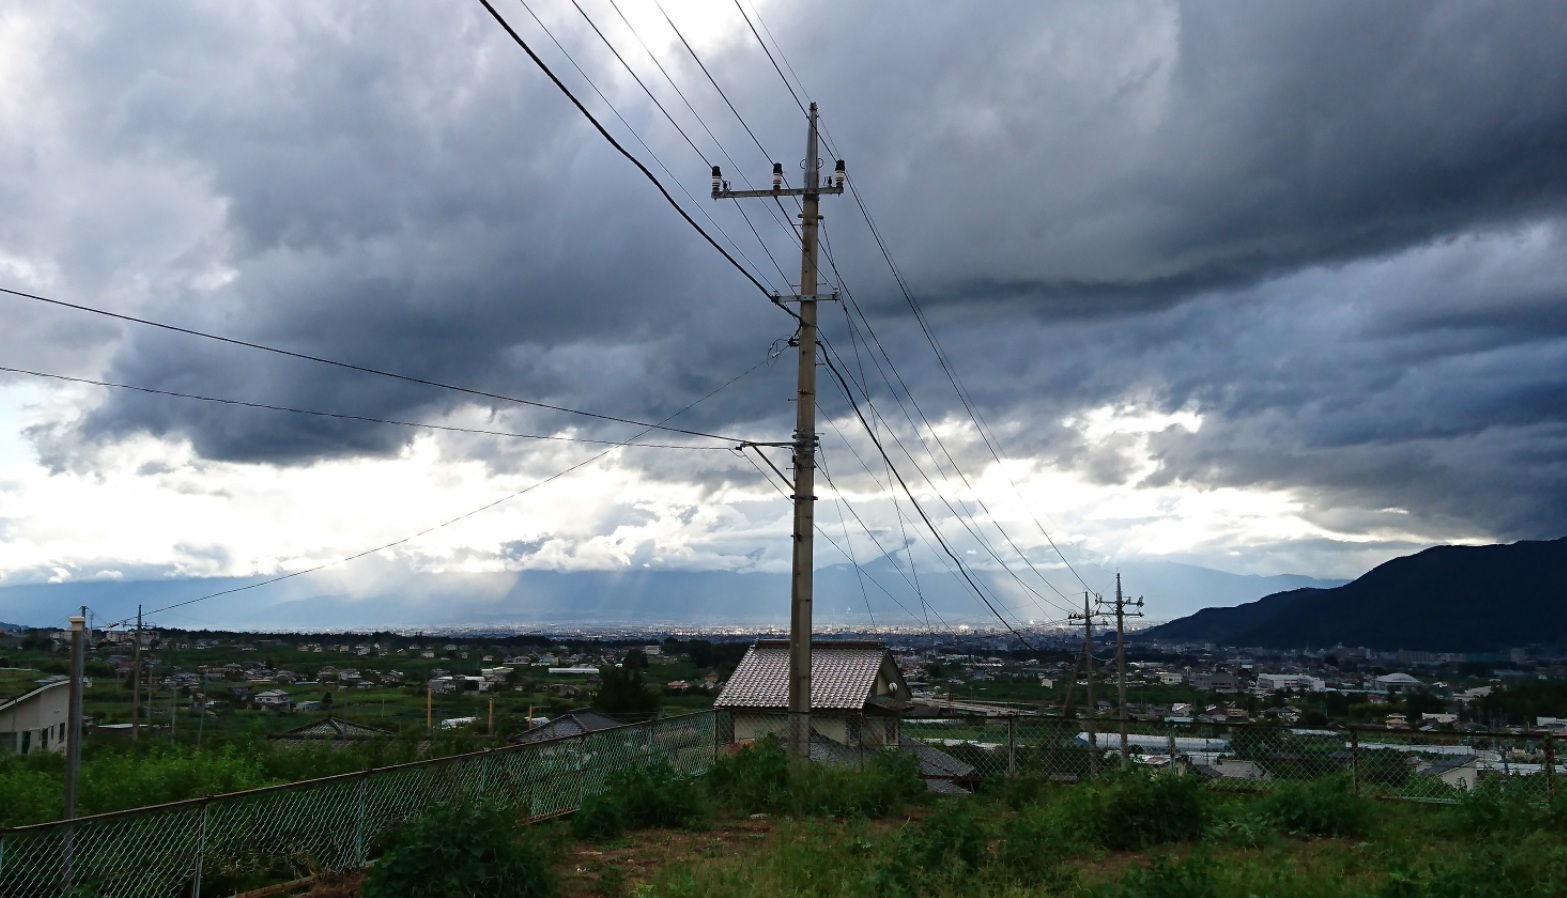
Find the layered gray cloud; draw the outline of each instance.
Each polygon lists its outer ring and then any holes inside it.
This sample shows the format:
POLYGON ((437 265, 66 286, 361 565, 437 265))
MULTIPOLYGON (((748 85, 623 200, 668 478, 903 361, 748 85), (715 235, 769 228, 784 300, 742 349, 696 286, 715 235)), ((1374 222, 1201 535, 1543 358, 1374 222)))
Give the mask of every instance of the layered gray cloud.
MULTIPOLYGON (((1552 537, 1567 531, 1567 295, 1567 53, 1567 13, 1556 3, 1147 4, 762 7, 768 24, 824 111, 828 131, 976 403, 1012 455, 1112 483, 1140 475, 1124 448, 1061 425, 1086 410, 1116 404, 1203 416, 1199 430, 1173 428, 1152 440, 1160 468, 1146 483, 1295 490, 1324 529, 1350 535, 1393 525, 1434 539, 1552 537)), ((27 104, 1 142, 0 196, 15 214, 0 222, 0 269, 11 283, 307 353, 639 420, 661 420, 756 364, 790 324, 683 224, 633 168, 610 149, 477 6, 346 4, 248 9, 173 2, 24 6, 41 43, 27 104)), ((539 7, 554 32, 687 188, 768 281, 781 289, 797 270, 786 233, 763 205, 746 208, 785 273, 780 277, 734 206, 705 199, 707 162, 761 181, 773 157, 797 174, 801 116, 747 31, 698 42, 713 73, 770 152, 759 152, 693 63, 671 47, 660 56, 736 160, 731 164, 624 38, 618 42, 709 158, 691 152, 571 9, 539 7)), ((428 388, 10 303, 1 347, 15 359, 157 388, 400 419, 436 419, 473 400, 428 388)), ((142 432, 190 440, 203 458, 292 464, 400 451, 408 431, 118 393, 39 443, 60 467, 80 448, 142 432)), ((834 262, 929 415, 964 415, 851 201, 824 200, 834 262)), ((765 369, 679 417, 679 426, 765 440, 789 433, 788 375, 765 369)), ((655 165, 519 7, 500 8, 630 148, 655 165)), ((498 404, 497 425, 626 436, 631 429, 498 404)), ((637 456, 649 477, 725 483, 733 465, 637 456)), ((516 447, 475 439, 466 448, 501 468, 516 464, 516 447)), ((854 343, 834 310, 826 334, 847 357, 854 343)), ((959 461, 976 469, 989 455, 970 441, 959 461)), ((584 4, 615 37, 613 10, 584 4)), ((718 12, 671 9, 683 25, 718 12)))

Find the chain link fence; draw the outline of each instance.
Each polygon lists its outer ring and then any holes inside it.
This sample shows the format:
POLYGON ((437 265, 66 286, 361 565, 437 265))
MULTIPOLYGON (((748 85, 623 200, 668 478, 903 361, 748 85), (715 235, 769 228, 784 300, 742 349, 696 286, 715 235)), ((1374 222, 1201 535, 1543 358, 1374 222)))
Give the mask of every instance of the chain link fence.
POLYGON ((602 791, 610 777, 631 767, 662 761, 689 775, 703 772, 714 762, 718 738, 715 713, 709 711, 561 738, 183 802, 0 831, 0 896, 7 898, 77 895, 105 898, 151 898, 223 896, 331 872, 359 868, 381 853, 394 830, 438 801, 461 801, 485 796, 533 820, 576 810, 585 796, 602 791))
POLYGON ((970 785, 997 778, 1037 777, 1059 782, 1082 782, 1127 765, 1200 777, 1215 791, 1268 792, 1284 784, 1347 776, 1361 793, 1380 798, 1451 802, 1474 790, 1504 791, 1513 797, 1544 802, 1556 793, 1557 781, 1567 770, 1559 758, 1561 737, 1545 733, 1496 733, 1426 732, 1364 728, 1318 730, 1254 724, 1127 723, 1124 742, 1117 721, 1089 721, 1018 715, 904 719, 902 734, 973 767, 970 785))

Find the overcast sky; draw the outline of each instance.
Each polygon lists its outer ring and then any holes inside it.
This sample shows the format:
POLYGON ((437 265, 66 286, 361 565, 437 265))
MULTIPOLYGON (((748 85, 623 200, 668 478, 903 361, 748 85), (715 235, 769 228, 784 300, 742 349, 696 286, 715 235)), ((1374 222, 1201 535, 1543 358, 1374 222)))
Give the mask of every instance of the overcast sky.
MULTIPOLYGON (((743 3, 801 95, 821 103, 828 158, 840 157, 1003 462, 994 458, 944 373, 852 197, 823 198, 831 285, 848 291, 887 354, 878 365, 839 305, 823 308, 824 334, 871 392, 883 441, 939 529, 975 569, 1063 590, 1104 589, 1118 564, 1168 558, 1237 573, 1353 577, 1383 560, 1435 544, 1567 536, 1567 8, 1560 3, 743 3), (920 407, 895 402, 887 357, 920 407)), ((0 286, 332 359, 571 408, 749 440, 787 440, 793 425, 792 322, 699 237, 475 2, 21 2, 0 11, 0 286)), ((405 537, 519 492, 605 450, 603 446, 392 426, 255 409, 0 373, 0 584, 288 574, 405 537)), ((676 130, 569 0, 529 0, 496 7, 578 97, 760 281, 786 293, 799 268, 792 208, 709 200, 710 163, 738 187, 766 184, 773 160, 798 184, 805 147, 805 117, 733 2, 663 2, 727 102, 652 3, 577 1, 687 136, 676 130)), ((485 511, 390 549, 359 577, 352 562, 331 571, 332 589, 371 599, 396 588, 396 571, 489 578, 518 570, 787 570, 790 509, 770 480, 721 442, 664 433, 639 440, 706 448, 625 448, 485 511)), ((0 366, 247 402, 480 430, 625 440, 638 428, 399 382, 0 295, 0 366)), ((865 431, 824 370, 822 524, 858 560, 943 568, 908 503, 897 506, 865 431)), ((823 543, 821 564, 846 560, 823 543)))

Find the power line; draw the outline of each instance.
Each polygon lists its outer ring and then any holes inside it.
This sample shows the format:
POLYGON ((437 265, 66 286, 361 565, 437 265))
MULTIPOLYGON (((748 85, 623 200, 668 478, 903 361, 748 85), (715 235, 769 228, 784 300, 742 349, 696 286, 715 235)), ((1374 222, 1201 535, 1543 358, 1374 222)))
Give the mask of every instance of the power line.
MULTIPOLYGON (((887 462, 901 489, 905 492, 914 508, 938 542, 943 550, 957 567, 960 574, 995 617, 1027 648, 1033 648, 1026 638, 1002 615, 972 576, 938 530, 892 462, 880 440, 875 435, 856 404, 854 410, 878 451, 887 462)), ((849 388, 841 373, 831 360, 832 353, 822 355, 826 366, 848 394, 849 388)))
POLYGON ((470 388, 293 351, 245 340, 213 334, 188 328, 1 287, 0 293, 83 312, 282 356, 475 396, 595 419, 728 442, 745 442, 740 439, 700 431, 669 427, 628 418, 592 412, 470 388))
POLYGON ((745 20, 746 24, 778 74, 785 84, 803 114, 807 111, 805 105, 779 66, 771 51, 756 29, 749 16, 738 0, 735 0, 735 6, 745 20))
MULTIPOLYGON (((738 244, 713 218, 658 155, 637 132, 561 42, 525 0, 518 0, 524 9, 604 104, 648 154, 701 212, 703 216, 735 249, 745 263, 755 269, 756 265, 740 248, 738 244)), ((747 217, 746 222, 771 260, 771 253, 747 217)), ((774 259, 773 264, 783 278, 783 284, 788 285, 787 277, 774 259)))
POLYGON ((591 438, 509 432, 379 418, 368 416, 329 412, 179 392, 4 366, 0 366, 0 372, 19 374, 68 382, 234 406, 333 419, 478 435, 575 443, 644 448, 713 450, 731 448, 726 446, 702 446, 671 444, 631 443, 591 438))
MULTIPOLYGON (((1043 601, 1055 607, 1058 612, 1067 613, 1066 609, 1044 596, 1024 581, 1016 572, 1012 570, 983 536, 978 528, 978 523, 970 524, 968 519, 973 517, 972 513, 965 507, 961 508, 953 506, 953 500, 949 500, 941 491, 935 481, 920 465, 918 461, 905 445, 895 430, 889 424, 889 433, 895 445, 899 448, 915 467, 916 471, 936 490, 936 495, 964 528, 1004 571, 1010 576, 1028 593, 1038 599, 1035 603, 1038 607, 1038 601, 1043 601)), ((848 386, 848 380, 843 378, 839 371, 840 385, 849 404, 855 407, 856 414, 859 414, 858 406, 848 386)), ((837 351, 825 338, 822 342, 827 349, 828 364, 831 365, 831 356, 837 355, 837 351)), ((871 408, 873 416, 882 417, 867 393, 866 404, 871 408)), ((964 485, 973 493, 973 488, 964 477, 964 485)), ((916 436, 924 443, 923 435, 919 434, 916 427, 916 436)), ((1021 551, 1013 542, 1012 547, 1022 555, 1021 551)), ((939 473, 939 462, 932 452, 931 456, 937 463, 939 473)), ((880 441, 873 436, 873 441, 880 447, 880 441)), ((1054 585, 1045 580, 1046 585, 1054 589, 1054 585)), ((1002 535, 1010 542, 1009 538, 1002 529, 1002 535)), ((957 499, 958 504, 962 507, 962 499, 957 499)), ((1040 612, 1044 611, 1044 607, 1039 607, 1040 612)), ((869 432, 870 427, 867 422, 866 427, 869 432)), ((1029 560, 1024 556, 1025 564, 1029 560)), ((942 445, 937 437, 938 445, 942 445)), ((959 470, 960 479, 963 476, 959 470)), ((1037 576, 1039 571, 1035 570, 1037 576)))
MULTIPOLYGON (((858 304, 842 279, 841 274, 836 267, 829 240, 824 240, 824 246, 829 265, 839 280, 839 286, 846 298, 845 313, 850 335, 851 343, 855 346, 857 360, 859 357, 853 318, 847 314, 850 306, 859 317, 867 335, 885 360, 892 376, 888 376, 887 371, 882 370, 881 362, 873 352, 871 356, 874 365, 882 378, 887 384, 894 400, 914 430, 917 438, 935 463, 938 471, 942 471, 940 461, 925 440, 924 433, 927 431, 963 484, 974 496, 984 513, 990 517, 992 524, 1011 548, 1016 552, 1033 574, 1053 592, 1064 600, 1068 599, 1065 593, 1039 571, 1028 556, 1015 542, 973 487, 918 401, 913 395, 911 389, 872 327, 862 308, 858 304), (900 385, 925 427, 923 433, 905 407, 897 389, 900 385), (894 377, 897 381, 897 386, 893 382, 894 377)), ((1046 531, 1044 535, 1060 556, 1060 551, 1046 531)), ((869 402, 869 389, 867 384, 862 383, 861 388, 866 394, 869 402)), ((1050 604, 1063 612, 1067 610, 1046 599, 1050 604)), ((861 380, 866 380, 861 363, 861 380)), ((1036 517, 1034 522, 1044 531, 1036 517)), ((976 428, 980 424, 976 419, 976 428)), ((1013 490, 1017 490, 1015 482, 1013 490)))
MULTIPOLYGON (((972 420, 988 451, 1022 500, 1021 491, 1005 472, 1005 464, 978 412, 950 365, 945 353, 941 348, 923 312, 895 263, 888 248, 852 180, 849 184, 850 191, 883 257, 893 274, 896 282, 948 380, 972 420)), ((1031 514, 1037 527, 1071 573, 1085 589, 1091 589, 1036 516, 1031 514)))
MULTIPOLYGON (((814 524, 814 530, 830 545, 857 567, 858 571, 864 575, 865 579, 875 586, 917 622, 921 618, 915 615, 904 606, 891 591, 869 572, 859 568, 851 553, 842 546, 823 528, 818 524, 814 524)), ((780 495, 787 499, 791 497, 786 489, 771 481, 761 467, 748 455, 741 454, 780 495)), ((943 626, 948 627, 946 635, 957 636, 942 619, 943 626)), ((929 627, 928 618, 924 624, 929 627)), ((758 456, 765 458, 758 452, 758 456)), ((942 620, 938 614, 938 620, 942 620)))
MULTIPOLYGON (((658 428, 659 425, 649 425, 642 431, 599 452, 587 459, 491 502, 390 542, 302 570, 278 576, 256 583, 219 591, 168 605, 148 612, 154 614, 194 604, 223 596, 256 589, 344 564, 372 554, 399 546, 482 513, 559 479, 604 458, 619 448, 631 445, 636 439, 658 428)), ((666 417, 658 424, 664 424, 716 395, 756 369, 759 365, 744 371, 713 390, 666 417)), ((129 623, 129 618, 118 623, 129 623)))
MULTIPOLYGON (((611 6, 646 54, 715 145, 732 166, 739 170, 742 180, 751 185, 744 173, 744 169, 738 164, 667 70, 614 0, 610 0, 611 6)), ((625 60, 608 41, 606 37, 589 18, 589 23, 615 56, 643 89, 644 93, 669 117, 669 113, 636 74, 625 60)), ((783 269, 751 221, 743 206, 737 204, 737 209, 781 277, 785 288, 789 283, 788 276, 783 269)), ((780 223, 786 231, 790 230, 789 224, 775 215, 774 219, 780 223)), ((711 161, 698 150, 698 154, 703 160, 704 164, 711 166, 711 161)), ((586 19, 587 13, 577 4, 578 9, 586 19)), ((695 203, 696 199, 687 192, 688 197, 695 203)), ((572 0, 575 6, 578 0, 572 0)), ((704 216, 710 218, 704 210, 704 216)), ((686 141, 691 142, 688 136, 686 141)))
MULTIPOLYGON (((924 315, 892 257, 862 198, 858 193, 854 183, 851 179, 847 185, 898 285, 937 357, 938 361, 953 387, 965 409, 974 421, 978 433, 1021 501, 1023 501, 1021 491, 1005 472, 1005 466, 1002 461, 1001 454, 993 444, 993 439, 950 365, 946 356, 929 327, 924 315)), ((753 35, 772 63, 775 70, 799 105, 800 100, 788 78, 784 74, 766 43, 757 32, 749 17, 741 6, 739 0, 733 0, 745 19, 753 35)), ((1030 513, 1037 527, 1071 573, 1085 589, 1091 589, 1037 517, 1030 513)), ((822 134, 823 142, 834 155, 838 155, 832 144, 828 130, 824 126, 822 134)), ((779 44, 778 53, 788 66, 787 56, 779 44)), ((828 253, 829 263, 837 275, 836 265, 832 265, 830 248, 828 253)), ((1041 576, 1054 592, 1062 593, 1041 576)), ((800 85, 802 92, 807 92, 801 80, 800 85)), ((790 72, 794 73, 793 66, 789 65, 790 72)), ((795 74, 796 81, 800 81, 798 74, 795 74)), ((759 11, 756 19, 761 20, 759 11)), ((867 319, 866 326, 869 331, 869 323, 867 319)), ((844 287, 840 278, 840 288, 844 287)))
POLYGON ((772 295, 766 286, 744 267, 691 217, 650 170, 613 137, 561 80, 487 0, 478 0, 492 17, 607 141, 649 180, 677 213, 735 268, 765 296, 772 295))

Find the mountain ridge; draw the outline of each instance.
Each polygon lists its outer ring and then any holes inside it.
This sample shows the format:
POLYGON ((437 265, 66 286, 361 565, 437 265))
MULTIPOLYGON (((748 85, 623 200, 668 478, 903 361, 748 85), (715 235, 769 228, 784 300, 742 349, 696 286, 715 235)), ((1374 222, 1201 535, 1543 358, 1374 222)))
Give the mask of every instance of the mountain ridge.
POLYGON ((1211 608, 1140 633, 1143 639, 1279 648, 1324 648, 1340 644, 1376 649, 1445 652, 1485 652, 1541 643, 1567 643, 1567 539, 1481 546, 1437 546, 1383 563, 1350 583, 1327 589, 1305 588, 1276 593, 1233 608, 1211 608), (1495 613, 1521 601, 1529 601, 1530 615, 1495 613))

